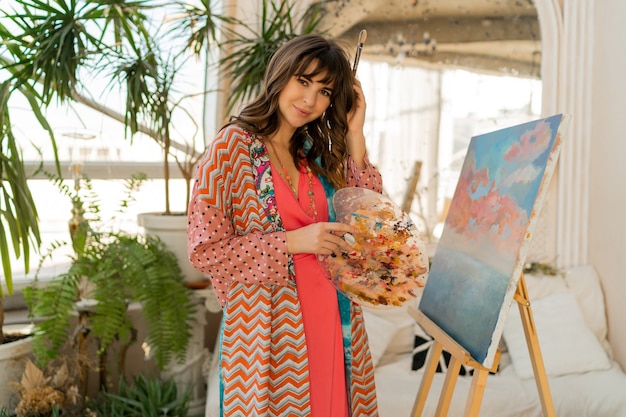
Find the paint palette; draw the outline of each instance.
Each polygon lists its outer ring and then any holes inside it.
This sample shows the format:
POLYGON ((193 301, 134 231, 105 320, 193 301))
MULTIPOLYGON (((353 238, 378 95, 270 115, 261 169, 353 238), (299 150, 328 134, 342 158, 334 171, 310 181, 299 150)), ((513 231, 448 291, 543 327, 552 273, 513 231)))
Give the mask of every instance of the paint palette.
POLYGON ((333 199, 336 221, 352 225, 358 229, 358 233, 345 235, 344 239, 351 244, 352 250, 338 255, 323 257, 322 262, 331 280, 338 290, 359 304, 377 308, 399 307, 417 296, 425 284, 428 272, 428 259, 425 252, 425 245, 417 229, 407 214, 387 197, 367 189, 348 187, 337 191, 333 199))

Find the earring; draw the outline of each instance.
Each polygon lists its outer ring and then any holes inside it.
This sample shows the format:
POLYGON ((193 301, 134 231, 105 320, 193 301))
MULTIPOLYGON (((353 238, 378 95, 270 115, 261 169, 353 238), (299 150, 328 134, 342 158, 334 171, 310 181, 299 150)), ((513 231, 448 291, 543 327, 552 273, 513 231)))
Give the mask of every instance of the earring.
MULTIPOLYGON (((330 122, 330 121, 326 116, 326 112, 324 112, 322 116, 323 120, 325 123, 328 129, 331 130, 332 128, 330 122)), ((331 152, 332 152, 332 139, 329 133, 328 138, 328 151, 331 152)), ((332 108, 332 102, 329 106, 329 108, 332 108)))

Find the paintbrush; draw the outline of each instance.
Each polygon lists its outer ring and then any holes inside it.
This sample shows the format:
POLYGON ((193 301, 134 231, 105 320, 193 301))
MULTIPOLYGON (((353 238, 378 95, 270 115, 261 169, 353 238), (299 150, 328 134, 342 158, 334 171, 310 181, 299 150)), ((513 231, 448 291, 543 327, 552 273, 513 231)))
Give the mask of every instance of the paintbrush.
POLYGON ((352 70, 353 74, 356 74, 357 69, 361 54, 365 41, 367 37, 367 31, 364 29, 360 31, 358 39, 357 45, 354 62, 352 70))

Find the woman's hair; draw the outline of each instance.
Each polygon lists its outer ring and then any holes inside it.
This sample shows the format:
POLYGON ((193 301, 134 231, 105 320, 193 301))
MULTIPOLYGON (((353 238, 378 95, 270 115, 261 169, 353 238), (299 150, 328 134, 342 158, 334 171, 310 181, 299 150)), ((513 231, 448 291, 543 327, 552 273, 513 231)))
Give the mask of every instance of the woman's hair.
POLYGON ((292 76, 302 76, 308 78, 324 73, 323 83, 333 85, 329 106, 323 116, 297 129, 291 142, 291 152, 297 167, 299 163, 299 153, 303 148, 304 142, 310 138, 312 146, 306 155, 309 165, 314 172, 327 178, 334 187, 339 188, 345 186, 345 176, 344 163, 347 156, 346 134, 348 126, 347 115, 355 104, 354 77, 351 70, 346 49, 342 48, 337 41, 313 33, 292 39, 280 47, 273 55, 268 65, 260 94, 242 110, 239 116, 231 118, 231 123, 237 123, 249 131, 262 137, 269 137, 278 130, 280 124, 278 101, 279 95, 292 76), (311 64, 315 62, 315 66, 311 73, 311 64))

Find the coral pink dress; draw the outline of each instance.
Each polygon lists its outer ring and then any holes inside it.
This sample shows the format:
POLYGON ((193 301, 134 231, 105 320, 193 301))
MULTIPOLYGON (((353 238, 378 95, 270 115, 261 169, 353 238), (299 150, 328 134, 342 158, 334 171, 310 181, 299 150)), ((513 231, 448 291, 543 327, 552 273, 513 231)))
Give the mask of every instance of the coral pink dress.
MULTIPOLYGON (((336 289, 327 278, 314 254, 294 254, 296 283, 302 314, 309 366, 311 417, 349 417, 341 324, 336 289)), ((300 200, 297 199, 287 183, 279 174, 272 164, 276 203, 286 231, 297 229, 316 222, 307 212, 310 206, 308 177, 303 168, 299 176, 298 193, 300 200)), ((323 186, 314 174, 312 181, 317 213, 317 221, 328 221, 328 211, 327 202, 323 186)))

